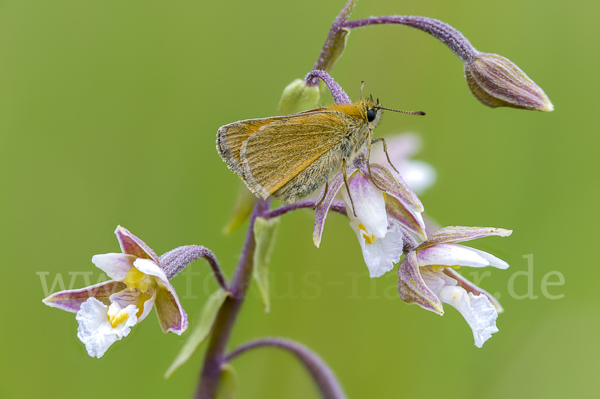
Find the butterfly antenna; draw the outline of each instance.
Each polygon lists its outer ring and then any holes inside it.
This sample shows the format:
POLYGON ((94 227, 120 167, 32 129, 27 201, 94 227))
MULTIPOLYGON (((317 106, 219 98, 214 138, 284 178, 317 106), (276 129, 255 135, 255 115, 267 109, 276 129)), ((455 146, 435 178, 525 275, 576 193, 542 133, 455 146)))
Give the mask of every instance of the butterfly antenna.
POLYGON ((395 112, 413 115, 426 115, 426 113, 422 111, 409 111, 397 110, 383 107, 379 107, 382 109, 395 112))
POLYGON ((365 82, 363 81, 361 81, 361 89, 360 91, 361 95, 361 99, 364 100, 363 94, 363 90, 365 85, 365 82))

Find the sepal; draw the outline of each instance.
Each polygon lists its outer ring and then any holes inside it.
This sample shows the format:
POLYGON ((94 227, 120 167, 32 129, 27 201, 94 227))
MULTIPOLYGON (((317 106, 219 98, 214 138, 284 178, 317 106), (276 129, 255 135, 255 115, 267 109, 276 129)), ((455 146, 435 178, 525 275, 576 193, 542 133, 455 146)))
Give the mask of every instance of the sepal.
POLYGON ((512 230, 508 230, 500 228, 486 227, 475 227, 453 226, 449 226, 440 229, 431 234, 427 240, 420 244, 417 249, 421 249, 438 244, 447 243, 456 243, 471 240, 488 236, 497 236, 506 237, 512 235, 512 230))
POLYGON ((153 260, 156 264, 160 264, 158 257, 155 253, 148 245, 125 228, 119 225, 115 231, 118 240, 122 251, 125 254, 133 255, 138 258, 153 260))
POLYGON ((61 291, 53 294, 42 300, 47 306, 53 307, 70 312, 75 313, 79 311, 82 304, 87 301, 90 297, 94 297, 105 305, 109 305, 110 303, 109 297, 115 293, 125 289, 126 285, 118 281, 108 281, 79 289, 61 291))
POLYGON ((444 314, 442 303, 432 290, 429 288, 423 279, 418 265, 416 252, 410 251, 400 264, 398 270, 399 277, 398 286, 398 291, 401 299, 408 304, 417 304, 423 308, 442 315, 444 314))

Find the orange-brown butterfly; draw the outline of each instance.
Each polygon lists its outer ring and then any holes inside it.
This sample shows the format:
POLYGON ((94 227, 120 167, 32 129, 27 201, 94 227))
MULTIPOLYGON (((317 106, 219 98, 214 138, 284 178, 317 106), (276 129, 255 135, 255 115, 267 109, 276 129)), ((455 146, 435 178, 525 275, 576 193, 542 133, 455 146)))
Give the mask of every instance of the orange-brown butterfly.
MULTIPOLYGON (((217 132, 217 150, 230 169, 239 175, 252 193, 264 199, 270 196, 290 203, 310 194, 328 181, 331 176, 342 168, 345 177, 346 168, 358 154, 363 153, 366 147, 368 160, 372 143, 380 141, 386 142, 381 139, 372 140, 372 131, 379 121, 383 109, 397 111, 383 107, 371 98, 348 104, 338 104, 290 115, 256 119, 243 120, 222 126, 217 132)), ((411 114, 424 115, 424 112, 398 111, 411 114)))

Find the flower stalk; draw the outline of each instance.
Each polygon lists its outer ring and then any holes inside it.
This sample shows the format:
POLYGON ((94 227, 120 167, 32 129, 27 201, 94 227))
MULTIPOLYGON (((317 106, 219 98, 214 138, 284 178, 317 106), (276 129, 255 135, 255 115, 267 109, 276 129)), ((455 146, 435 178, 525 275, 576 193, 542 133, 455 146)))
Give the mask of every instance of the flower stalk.
MULTIPOLYGON (((288 213, 297 209, 308 208, 314 209, 318 205, 319 201, 315 200, 306 200, 295 203, 283 205, 280 207, 272 210, 265 213, 262 217, 266 219, 270 219, 288 213)), ((347 216, 346 206, 343 201, 333 201, 328 209, 347 216)))
POLYGON ((333 373, 324 361, 320 357, 305 346, 293 341, 279 338, 267 338, 253 341, 245 344, 239 347, 226 356, 225 361, 228 362, 232 360, 236 357, 252 349, 262 347, 278 347, 292 354, 301 361, 313 378, 324 399, 347 399, 341 386, 333 373))
POLYGON ((209 264, 218 283, 224 290, 229 291, 227 284, 225 281, 223 273, 219 266, 218 260, 210 250, 202 246, 192 245, 187 246, 183 246, 172 250, 162 255, 159 259, 165 270, 166 275, 170 279, 174 277, 186 267, 187 265, 200 258, 205 259, 209 264))
POLYGON ((469 62, 476 56, 478 52, 463 34, 448 24, 436 19, 418 16, 387 16, 383 17, 376 17, 352 21, 346 21, 342 26, 346 28, 351 29, 372 25, 393 24, 408 26, 425 32, 435 37, 443 43, 457 56, 464 62, 469 62))
POLYGON ((349 97, 341 87, 338 83, 336 83, 330 75, 326 71, 322 70, 313 70, 305 76, 305 81, 309 82, 315 79, 318 81, 319 79, 323 81, 327 86, 336 104, 348 104, 352 102, 349 97))

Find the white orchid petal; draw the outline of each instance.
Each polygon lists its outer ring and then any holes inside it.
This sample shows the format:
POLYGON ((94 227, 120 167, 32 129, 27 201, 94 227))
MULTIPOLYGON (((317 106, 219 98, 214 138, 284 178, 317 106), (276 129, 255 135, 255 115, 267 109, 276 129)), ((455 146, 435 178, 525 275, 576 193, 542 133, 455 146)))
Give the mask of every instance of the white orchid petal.
POLYGON ((403 246, 403 237, 401 229, 395 224, 389 229, 383 238, 378 238, 372 243, 367 242, 365 235, 365 231, 359 227, 359 220, 353 219, 350 224, 357 235, 361 248, 365 262, 369 270, 371 278, 378 277, 393 269, 394 264, 398 262, 402 254, 403 246))
MULTIPOLYGON (((509 265, 508 263, 484 251, 479 250, 473 248, 465 247, 476 253, 487 260, 489 265, 492 266, 496 267, 500 269, 506 269, 510 266, 509 265)), ((457 246, 463 246, 458 244, 457 244, 457 246)))
POLYGON ((467 279, 457 272, 452 268, 444 268, 443 272, 448 276, 457 281, 457 285, 463 288, 468 292, 473 293, 473 295, 478 295, 482 294, 488 297, 490 301, 494 306, 499 314, 503 312, 503 308, 497 299, 492 295, 480 287, 479 287, 467 279))
POLYGON ((496 325, 496 321, 498 314, 495 308, 486 296, 482 294, 475 296, 471 293, 467 293, 462 287, 453 286, 455 287, 445 286, 438 295, 442 302, 451 305, 459 311, 472 329, 475 341, 475 345, 479 348, 490 338, 492 334, 499 331, 496 325))
POLYGON ((465 319, 473 331, 476 346, 481 348, 484 342, 491 337, 491 334, 499 331, 496 326, 496 321, 498 314, 494 306, 485 295, 481 294, 476 296, 457 285, 457 281, 446 275, 442 271, 434 272, 431 267, 421 267, 421 273, 422 277, 428 287, 442 302, 450 305, 457 309, 465 319))
POLYGON ((422 249, 417 251, 418 263, 421 266, 435 265, 454 266, 485 267, 490 265, 489 261, 471 248, 460 245, 452 244, 440 244, 422 249))
POLYGON ((427 287, 437 295, 445 286, 456 286, 458 281, 448 276, 442 272, 434 272, 431 267, 420 267, 421 276, 427 287))
POLYGON ((136 259, 136 256, 120 253, 107 253, 109 254, 94 255, 92 258, 92 262, 97 267, 104 271, 108 276, 110 278, 117 281, 122 281, 125 277, 133 265, 133 263, 136 259))
MULTIPOLYGON (((382 191, 375 187, 368 176, 365 176, 361 173, 355 173, 349 180, 349 186, 356 213, 355 217, 364 225, 369 232, 377 237, 381 238, 386 235, 388 226, 388 221, 385 204, 385 199, 382 191)), ((343 189, 342 190, 350 216, 354 213, 352 203, 348 197, 347 190, 343 189)))
POLYGON ((164 285, 170 285, 167 277, 163 270, 153 261, 148 259, 139 258, 134 261, 133 265, 141 272, 145 274, 159 278, 164 285))
POLYGON ((137 321, 136 313, 138 309, 133 305, 129 305, 123 309, 116 303, 110 305, 117 312, 124 312, 126 315, 123 321, 113 328, 108 318, 109 307, 105 305, 96 299, 92 297, 82 304, 80 310, 76 313, 76 318, 79 324, 77 336, 84 344, 88 353, 90 356, 100 358, 113 343, 129 334, 131 327, 135 325, 137 321))

